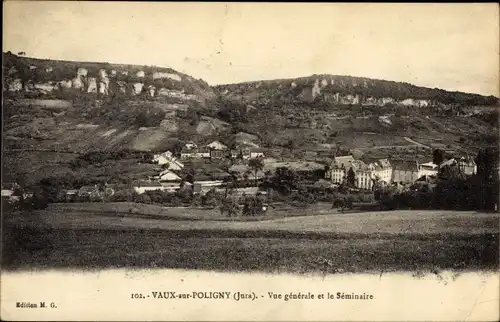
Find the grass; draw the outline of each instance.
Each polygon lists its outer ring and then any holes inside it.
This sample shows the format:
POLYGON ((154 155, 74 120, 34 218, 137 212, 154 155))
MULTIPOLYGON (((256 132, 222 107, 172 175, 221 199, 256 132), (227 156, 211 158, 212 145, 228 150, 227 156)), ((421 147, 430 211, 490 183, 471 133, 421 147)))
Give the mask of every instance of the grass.
POLYGON ((498 215, 436 211, 406 211, 400 212, 319 215, 315 216, 293 217, 255 222, 206 221, 151 219, 131 217, 119 218, 102 213, 47 212, 10 218, 3 230, 4 245, 2 265, 7 270, 30 269, 67 268, 97 269, 114 267, 145 268, 177 268, 225 271, 252 271, 305 273, 310 272, 336 273, 343 272, 391 271, 488 270, 498 269, 498 215))
POLYGON ((36 211, 36 213, 55 218, 64 219, 72 218, 73 223, 79 222, 83 217, 87 221, 89 217, 85 214, 98 215, 102 215, 106 217, 135 218, 170 220, 192 220, 215 221, 258 221, 290 217, 315 215, 325 213, 334 213, 338 210, 331 210, 331 203, 319 203, 312 205, 307 208, 296 208, 283 204, 273 204, 264 215, 258 216, 249 216, 227 217, 227 214, 221 214, 218 207, 213 208, 195 207, 164 207, 160 205, 152 204, 144 204, 128 202, 110 202, 108 203, 67 203, 51 204, 46 210, 40 211, 36 211))

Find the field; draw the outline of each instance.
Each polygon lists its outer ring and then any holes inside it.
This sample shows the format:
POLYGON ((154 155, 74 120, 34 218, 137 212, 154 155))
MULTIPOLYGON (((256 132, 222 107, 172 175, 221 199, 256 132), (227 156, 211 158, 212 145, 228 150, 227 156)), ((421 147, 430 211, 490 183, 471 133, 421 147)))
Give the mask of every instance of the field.
POLYGON ((4 268, 12 270, 21 269, 73 268, 94 269, 115 267, 144 268, 155 267, 234 271, 292 272, 300 273, 319 272, 323 273, 408 271, 417 272, 447 270, 498 270, 498 232, 499 215, 468 212, 436 211, 406 211, 339 214, 333 211, 329 213, 325 210, 319 215, 304 212, 305 216, 295 216, 256 221, 223 221, 215 215, 211 220, 201 218, 197 212, 187 208, 160 209, 138 204, 133 211, 128 211, 133 204, 115 205, 113 213, 105 205, 93 204, 87 208, 77 205, 71 209, 55 204, 50 210, 6 218, 3 231, 4 245, 2 264, 4 268))

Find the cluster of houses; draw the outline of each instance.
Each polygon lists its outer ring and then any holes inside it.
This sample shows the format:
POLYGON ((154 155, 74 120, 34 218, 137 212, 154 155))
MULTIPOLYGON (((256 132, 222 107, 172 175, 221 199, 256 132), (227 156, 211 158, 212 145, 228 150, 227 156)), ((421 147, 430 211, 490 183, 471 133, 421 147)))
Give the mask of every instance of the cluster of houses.
POLYGON ((139 194, 154 190, 173 192, 188 186, 192 189, 194 193, 202 193, 214 188, 221 187, 224 183, 224 178, 231 175, 224 173, 214 174, 210 177, 201 175, 196 175, 196 179, 193 183, 183 180, 178 173, 184 169, 184 165, 181 160, 198 159, 221 159, 229 157, 233 159, 239 158, 246 159, 264 157, 264 152, 249 148, 234 149, 230 150, 225 145, 218 141, 214 141, 200 148, 194 141, 186 143, 180 153, 180 160, 173 155, 170 151, 155 155, 153 161, 164 168, 158 174, 150 178, 146 181, 140 182, 134 186, 134 190, 139 194))
MULTIPOLYGON (((315 152, 311 157, 306 153, 300 156, 303 161, 295 161, 286 163, 276 161, 272 162, 274 167, 287 167, 294 170, 298 167, 303 170, 317 173, 318 167, 324 169, 325 177, 331 186, 339 185, 349 180, 353 180, 354 186, 359 189, 371 190, 376 183, 410 185, 436 179, 438 173, 443 173, 448 169, 466 175, 474 175, 478 168, 471 157, 454 158, 443 161, 440 165, 430 162, 420 163, 416 161, 395 160, 381 159, 369 162, 365 162, 350 155, 327 157, 331 162, 325 167, 320 163, 305 161, 320 157, 320 154, 315 152)), ((198 173, 192 182, 188 182, 181 173, 185 170, 184 161, 195 159, 216 159, 227 158, 245 160, 256 158, 261 158, 265 161, 274 159, 265 159, 264 149, 243 147, 239 149, 229 149, 217 140, 200 148, 193 142, 186 143, 178 157, 169 151, 155 155, 153 161, 161 167, 156 174, 146 179, 134 183, 133 188, 136 193, 141 194, 151 191, 158 191, 173 192, 188 187, 195 193, 204 193, 212 189, 223 189, 225 180, 232 175, 223 171, 202 175, 198 173)), ((62 192, 67 200, 73 200, 79 197, 101 198, 114 195, 119 190, 116 185, 105 184, 84 186, 79 189, 66 190, 62 192)), ((12 189, 2 186, 2 199, 7 199, 12 202, 17 202, 21 196, 15 196, 12 189)), ((249 171, 244 162, 234 163, 230 170, 234 173, 249 171)), ((263 169, 253 174, 255 178, 263 178, 263 169)), ((271 155, 274 151, 268 150, 271 155)))
POLYGON ((361 160, 357 160, 351 155, 334 157, 325 176, 335 184, 341 184, 347 181, 349 171, 354 174, 354 184, 356 188, 371 190, 376 182, 387 184, 397 183, 398 184, 411 184, 420 181, 427 181, 431 178, 435 178, 439 172, 448 169, 454 169, 459 173, 466 175, 474 175, 477 170, 477 166, 474 160, 469 157, 463 157, 458 159, 452 158, 444 161, 438 165, 432 162, 420 163, 417 161, 413 161, 380 159, 367 164, 361 160))
POLYGON ((180 155, 181 159, 199 158, 212 159, 220 159, 228 157, 235 159, 240 158, 245 160, 255 158, 265 157, 266 149, 255 147, 243 147, 236 149, 230 149, 225 145, 218 141, 214 141, 205 146, 199 147, 193 142, 188 142, 185 146, 181 151, 180 155))

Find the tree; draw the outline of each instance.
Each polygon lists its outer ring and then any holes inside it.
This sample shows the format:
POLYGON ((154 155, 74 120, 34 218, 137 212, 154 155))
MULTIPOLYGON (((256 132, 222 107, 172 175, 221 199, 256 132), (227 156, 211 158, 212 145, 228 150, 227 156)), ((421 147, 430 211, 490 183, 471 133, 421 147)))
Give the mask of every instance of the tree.
POLYGON ((263 211, 263 203, 261 199, 255 196, 249 196, 244 198, 243 205, 243 212, 242 210, 243 215, 248 216, 254 216, 262 213, 263 211))
POLYGON ((223 198, 220 208, 221 215, 222 215, 226 212, 228 217, 231 217, 238 214, 239 208, 238 203, 233 198, 229 197, 224 199, 223 198))
POLYGON ((351 187, 355 187, 355 182, 356 178, 355 177, 355 173, 353 169, 351 168, 348 169, 346 177, 347 185, 351 187))
POLYGON ((433 163, 437 165, 440 165, 444 160, 445 154, 443 150, 441 149, 434 149, 433 152, 433 163))
POLYGON ((135 123, 137 126, 144 127, 150 127, 159 126, 161 122, 165 117, 165 112, 162 110, 158 108, 148 108, 147 110, 143 110, 138 113, 135 118, 135 123))
POLYGON ((281 167, 275 170, 275 174, 270 179, 271 188, 284 194, 290 194, 291 191, 296 188, 299 180, 298 175, 294 172, 287 168, 281 167))
POLYGON ((190 182, 188 183, 194 184, 196 174, 196 170, 193 168, 189 168, 187 172, 185 177, 185 181, 190 182))
POLYGON ((345 207, 346 209, 346 199, 344 198, 338 198, 334 200, 332 207, 332 209, 335 208, 340 208, 340 209, 343 214, 345 207))
POLYGON ((287 148, 292 152, 296 149, 297 145, 295 140, 291 139, 286 143, 286 148, 287 148))
POLYGON ((248 164, 249 166, 254 172, 255 186, 257 186, 257 177, 258 171, 262 171, 264 167, 263 161, 260 159, 251 159, 248 164))
POLYGON ((188 119, 190 125, 194 125, 198 124, 201 118, 200 112, 191 106, 189 106, 186 112, 186 119, 188 119))
POLYGON ((231 175, 229 176, 224 178, 225 187, 225 191, 224 198, 226 198, 229 196, 228 195, 232 194, 233 189, 237 188, 238 186, 238 173, 234 171, 226 171, 231 175))
POLYGON ((499 182, 498 169, 499 159, 498 150, 494 148, 486 148, 479 151, 475 161, 477 166, 477 177, 480 183, 479 195, 480 199, 480 208, 484 210, 498 210, 498 204, 499 182))

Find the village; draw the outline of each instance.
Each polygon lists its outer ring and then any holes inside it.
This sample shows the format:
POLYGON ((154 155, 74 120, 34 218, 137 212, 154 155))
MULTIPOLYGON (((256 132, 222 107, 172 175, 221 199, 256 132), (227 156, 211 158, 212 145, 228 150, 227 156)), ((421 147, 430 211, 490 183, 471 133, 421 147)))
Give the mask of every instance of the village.
MULTIPOLYGON (((59 202, 94 201, 115 200, 120 193, 127 189, 137 196, 153 193, 173 193, 186 192, 191 195, 204 195, 211 191, 239 197, 265 195, 269 192, 269 185, 263 184, 278 173, 278 169, 286 169, 298 175, 294 180, 301 181, 294 187, 301 186, 313 193, 344 190, 347 186, 349 194, 372 194, 377 189, 390 186, 399 191, 419 189, 423 186, 430 189, 436 186, 438 174, 454 172, 468 177, 477 173, 477 166, 473 158, 466 156, 458 158, 444 158, 438 165, 431 160, 422 163, 415 160, 382 159, 368 160, 362 157, 358 158, 348 153, 343 154, 325 150, 321 151, 301 151, 290 156, 290 152, 278 148, 269 149, 246 145, 241 145, 237 148, 231 149, 219 141, 200 146, 189 140, 176 155, 170 151, 154 154, 151 161, 156 165, 155 174, 135 181, 127 186, 109 183, 86 185, 72 189, 64 189, 57 192, 59 202)), ((15 203, 33 197, 33 192, 18 186, 2 187, 2 199, 15 203)))

